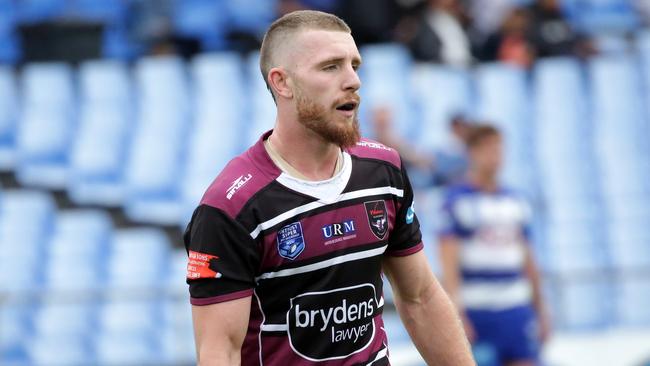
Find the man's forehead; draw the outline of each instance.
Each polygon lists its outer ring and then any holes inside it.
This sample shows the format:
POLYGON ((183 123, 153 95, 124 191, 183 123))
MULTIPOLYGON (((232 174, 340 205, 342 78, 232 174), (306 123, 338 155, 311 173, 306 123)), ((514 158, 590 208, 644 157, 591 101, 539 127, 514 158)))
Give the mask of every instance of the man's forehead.
POLYGON ((360 55, 353 38, 349 33, 341 31, 317 30, 306 30, 296 35, 293 45, 293 52, 302 55, 311 62, 319 62, 331 58, 347 58, 360 59, 360 55))

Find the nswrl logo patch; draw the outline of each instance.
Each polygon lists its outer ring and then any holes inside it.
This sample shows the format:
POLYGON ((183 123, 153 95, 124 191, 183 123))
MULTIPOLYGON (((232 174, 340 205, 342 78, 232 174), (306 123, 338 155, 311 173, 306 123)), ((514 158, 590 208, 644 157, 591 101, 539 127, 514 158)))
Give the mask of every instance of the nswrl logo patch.
POLYGON ((285 226, 278 230, 277 237, 278 252, 281 257, 293 260, 305 249, 305 242, 302 228, 300 222, 296 222, 285 226))

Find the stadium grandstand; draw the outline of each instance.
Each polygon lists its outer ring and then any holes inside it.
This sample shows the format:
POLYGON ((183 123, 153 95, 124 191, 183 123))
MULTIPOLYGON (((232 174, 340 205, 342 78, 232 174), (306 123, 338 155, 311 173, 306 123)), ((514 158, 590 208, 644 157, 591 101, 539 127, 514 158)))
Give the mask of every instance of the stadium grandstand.
MULTIPOLYGON (((543 366, 650 366, 650 106, 650 6, 643 0, 559 0, 563 20, 577 33, 572 51, 509 58, 499 51, 492 58, 472 45, 468 64, 419 52, 406 31, 422 11, 425 1, 247 0, 0 0, 0 365, 190 365, 196 363, 190 306, 185 278, 187 259, 181 235, 208 184, 232 157, 241 153, 274 125, 275 106, 260 74, 257 48, 266 27, 284 11, 304 7, 340 12, 355 32, 360 21, 352 6, 378 7, 391 3, 403 18, 391 22, 395 36, 364 40, 359 46, 363 58, 360 121, 363 134, 373 139, 372 111, 380 106, 392 109, 394 132, 409 146, 425 154, 443 149, 450 141, 449 120, 460 114, 474 121, 488 121, 499 127, 505 138, 505 168, 501 179, 525 194, 533 207, 532 241, 542 276, 554 331, 543 352, 543 366)), ((435 273, 440 273, 436 245, 444 185, 431 183, 427 170, 412 169, 417 205, 428 257, 435 273)), ((424 365, 392 306, 387 284, 385 317, 393 365, 424 365)), ((489 22, 480 23, 481 6, 531 9, 535 0, 465 1, 461 3, 478 26, 464 25, 471 44, 485 42, 489 22)), ((480 366, 497 365, 488 349, 473 349, 480 366)))

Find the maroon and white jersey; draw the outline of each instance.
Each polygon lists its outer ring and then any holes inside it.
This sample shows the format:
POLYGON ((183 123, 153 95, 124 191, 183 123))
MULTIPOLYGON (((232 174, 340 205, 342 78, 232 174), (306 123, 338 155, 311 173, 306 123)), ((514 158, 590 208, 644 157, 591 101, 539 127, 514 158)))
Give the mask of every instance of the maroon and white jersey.
POLYGON ((185 233, 185 243, 189 256, 187 279, 192 305, 205 305, 252 296, 249 323, 241 354, 243 365, 388 365, 387 339, 381 316, 383 309, 381 262, 385 256, 407 256, 422 249, 421 234, 412 208, 413 192, 397 151, 365 139, 343 153, 344 163, 340 173, 326 181, 309 182, 293 178, 274 165, 262 142, 271 134, 267 132, 254 146, 230 162, 207 190, 185 233))

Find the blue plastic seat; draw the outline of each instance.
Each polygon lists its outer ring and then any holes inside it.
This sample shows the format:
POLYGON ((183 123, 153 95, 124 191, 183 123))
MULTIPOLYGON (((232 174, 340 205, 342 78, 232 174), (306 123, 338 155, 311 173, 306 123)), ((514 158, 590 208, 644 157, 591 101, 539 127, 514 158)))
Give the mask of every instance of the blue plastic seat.
POLYGON ((407 49, 402 45, 394 44, 366 45, 360 49, 363 61, 359 73, 362 83, 360 93, 362 100, 359 113, 362 134, 372 137, 373 132, 370 120, 374 108, 385 107, 389 108, 395 121, 394 126, 397 133, 408 139, 418 136, 417 126, 416 102, 412 98, 410 81, 411 59, 407 49))
POLYGON ((48 289, 55 291, 71 290, 78 291, 88 291, 103 286, 103 267, 102 254, 106 251, 112 229, 112 222, 108 214, 103 211, 95 210, 78 209, 65 211, 58 214, 55 229, 51 239, 46 271, 45 282, 48 289))
POLYGON ((11 293, 18 293, 37 289, 41 282, 43 273, 43 254, 46 248, 45 243, 51 232, 55 211, 55 204, 53 200, 47 193, 23 190, 3 190, 2 196, 0 200, 0 288, 11 293))
POLYGON ((191 67, 194 83, 194 127, 189 135, 187 160, 185 164, 186 169, 182 183, 182 193, 184 209, 184 214, 180 222, 181 226, 187 224, 193 210, 199 202, 200 198, 212 181, 230 159, 242 152, 241 148, 243 140, 241 131, 232 127, 246 120, 244 99, 245 95, 243 74, 240 57, 235 54, 227 53, 207 54, 199 56, 193 60, 191 67))
POLYGON ((128 217, 137 222, 173 225, 178 223, 182 214, 182 205, 179 175, 183 174, 187 140, 187 135, 191 130, 190 105, 185 66, 179 58, 174 57, 142 58, 136 67, 136 76, 137 86, 140 92, 140 101, 136 118, 136 125, 130 151, 127 158, 125 175, 126 181, 126 200, 125 211, 128 217))
POLYGON ((522 191, 529 192, 534 188, 532 183, 536 180, 535 174, 536 170, 531 164, 535 152, 532 148, 532 125, 530 116, 532 108, 526 73, 521 69, 505 64, 493 63, 480 66, 475 74, 478 103, 477 119, 487 121, 499 127, 505 138, 504 167, 501 174, 505 183, 517 188, 522 191))
POLYGON ((95 360, 98 364, 107 365, 131 365, 154 364, 164 364, 160 350, 159 344, 155 339, 155 333, 147 335, 122 334, 118 333, 98 333, 95 338, 94 344, 95 350, 95 360))
POLYGON ((17 140, 17 178, 22 184, 49 188, 60 189, 64 188, 67 182, 67 171, 70 145, 74 138, 74 109, 75 103, 72 71, 69 65, 60 63, 37 63, 26 65, 22 77, 22 89, 23 93, 22 108, 22 115, 19 125, 17 140))
POLYGON ((164 288, 164 282, 160 281, 164 276, 168 267, 170 244, 166 234, 158 229, 140 228, 116 230, 113 236, 110 253, 107 257, 107 275, 108 287, 112 290, 126 289, 153 290, 164 288), (146 253, 147 265, 142 265, 142 257, 133 255, 134 251, 146 253))
POLYGON ((129 72, 125 63, 114 61, 91 61, 83 64, 80 69, 80 111, 79 129, 71 152, 70 163, 70 183, 68 187, 69 195, 74 202, 82 204, 98 204, 116 207, 124 202, 124 168, 129 140, 132 130, 132 95, 129 72))
POLYGON ((255 143, 263 133, 273 128, 275 123, 276 115, 276 106, 273 101, 271 94, 266 85, 265 78, 261 74, 259 60, 259 53, 255 52, 250 54, 245 62, 245 77, 247 81, 246 88, 249 94, 251 108, 249 108, 250 114, 248 118, 251 122, 246 132, 244 132, 244 139, 240 151, 255 143))
POLYGON ((13 68, 6 66, 0 65, 0 170, 7 170, 15 168, 16 150, 16 139, 18 103, 17 87, 13 68))
MULTIPOLYGON (((471 81, 467 72, 438 65, 426 64, 415 65, 411 73, 414 102, 421 112, 421 123, 415 126, 412 137, 416 145, 426 149, 435 150, 448 145, 450 140, 450 120, 457 115, 467 115, 471 105, 471 81)), ((391 88, 388 84, 384 88, 391 88)))
POLYGON ((20 50, 18 36, 16 30, 16 6, 14 1, 4 0, 0 2, 0 63, 5 63, 12 64, 16 62, 20 55, 20 50))
POLYGON ((64 15, 67 9, 67 0, 23 0, 16 2, 17 20, 22 23, 30 23, 47 20, 51 20, 64 15))
POLYGON ((602 329, 614 323, 614 317, 613 290, 608 282, 598 278, 585 279, 583 276, 582 279, 566 280, 562 281, 558 286, 557 292, 559 309, 561 309, 559 328, 567 330, 593 330, 602 329))
POLYGON ((173 0, 172 23, 176 33, 184 36, 195 37, 200 39, 205 50, 215 50, 222 49, 225 45, 225 36, 224 32, 227 22, 227 12, 225 8, 225 1, 197 0, 173 0))

